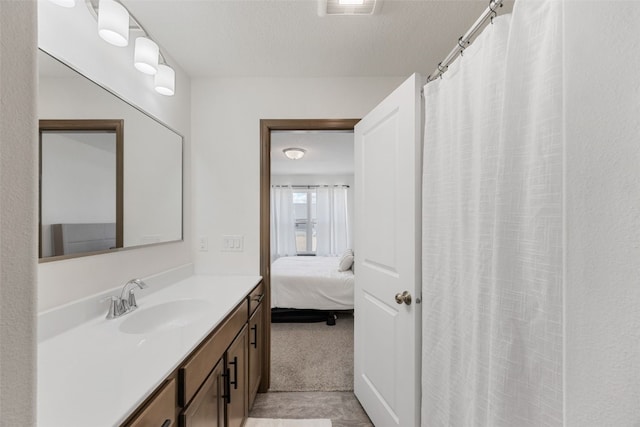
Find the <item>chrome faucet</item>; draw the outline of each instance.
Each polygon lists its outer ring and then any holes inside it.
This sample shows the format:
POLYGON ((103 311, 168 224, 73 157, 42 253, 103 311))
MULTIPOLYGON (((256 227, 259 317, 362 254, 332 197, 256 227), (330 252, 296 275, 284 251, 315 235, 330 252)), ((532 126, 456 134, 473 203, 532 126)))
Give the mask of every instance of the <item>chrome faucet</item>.
POLYGON ((117 318, 130 312, 137 308, 137 304, 134 292, 135 287, 142 289, 147 288, 147 285, 140 279, 132 279, 125 284, 122 290, 120 297, 112 295, 101 300, 102 302, 109 301, 110 305, 106 318, 109 319, 117 318))
POLYGON ((120 298, 125 309, 125 313, 124 314, 134 310, 137 308, 136 298, 134 292, 135 287, 142 289, 147 288, 147 285, 140 279, 132 279, 124 285, 120 298))

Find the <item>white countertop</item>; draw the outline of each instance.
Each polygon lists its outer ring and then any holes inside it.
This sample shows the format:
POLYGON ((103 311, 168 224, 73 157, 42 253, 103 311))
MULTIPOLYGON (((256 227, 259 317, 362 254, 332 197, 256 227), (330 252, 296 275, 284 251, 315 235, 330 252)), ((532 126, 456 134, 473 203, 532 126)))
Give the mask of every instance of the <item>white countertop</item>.
POLYGON ((261 279, 259 276, 226 277, 214 276, 192 276, 148 295, 138 289, 138 309, 134 312, 117 319, 108 320, 101 316, 39 343, 38 348, 38 426, 49 427, 92 427, 120 425, 150 394, 232 310, 261 279), (128 334, 120 331, 118 326, 130 316, 159 304, 182 299, 198 299, 211 303, 211 308, 187 326, 168 327, 142 335, 128 334))

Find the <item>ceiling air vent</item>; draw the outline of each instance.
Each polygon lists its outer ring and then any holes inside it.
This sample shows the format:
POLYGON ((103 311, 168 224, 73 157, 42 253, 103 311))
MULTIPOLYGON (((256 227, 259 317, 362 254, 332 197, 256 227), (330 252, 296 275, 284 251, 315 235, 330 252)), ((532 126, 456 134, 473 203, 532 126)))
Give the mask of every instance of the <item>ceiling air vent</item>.
POLYGON ((379 12, 383 0, 318 0, 318 15, 322 17, 329 15, 372 15, 379 12))

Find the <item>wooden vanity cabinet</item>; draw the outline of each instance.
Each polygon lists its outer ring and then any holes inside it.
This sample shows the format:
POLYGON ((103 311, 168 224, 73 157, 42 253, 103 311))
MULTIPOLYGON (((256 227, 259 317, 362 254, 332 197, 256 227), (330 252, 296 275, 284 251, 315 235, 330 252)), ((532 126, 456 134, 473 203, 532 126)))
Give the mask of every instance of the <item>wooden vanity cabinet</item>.
POLYGON ((187 427, 224 427, 225 423, 225 398, 224 394, 225 386, 223 372, 224 364, 221 360, 215 367, 205 382, 195 396, 187 408, 184 409, 180 415, 180 426, 187 427))
POLYGON ((226 352, 225 358, 227 369, 227 403, 226 407, 227 419, 226 427, 241 427, 248 416, 248 394, 247 373, 248 361, 247 357, 248 347, 248 340, 247 327, 245 326, 226 352))
POLYGON ((261 380, 261 364, 263 343, 262 302, 264 295, 262 282, 242 300, 210 335, 201 342, 198 346, 152 395, 123 425, 129 427, 230 427, 241 427, 248 417, 249 408, 253 401, 261 380))
POLYGON ((225 353, 237 335, 246 325, 248 318, 248 309, 246 304, 240 304, 222 323, 191 355, 179 369, 179 403, 181 407, 187 407, 191 401, 217 363, 223 359, 225 353))
POLYGON ((176 418, 176 380, 172 378, 164 383, 160 388, 143 407, 137 416, 126 425, 130 427, 177 427, 176 418))
POLYGON ((249 409, 253 408, 253 404, 261 382, 262 376, 262 359, 264 343, 263 320, 263 304, 259 304, 250 318, 248 331, 249 337, 249 347, 248 351, 249 367, 249 387, 248 391, 249 405, 249 409))

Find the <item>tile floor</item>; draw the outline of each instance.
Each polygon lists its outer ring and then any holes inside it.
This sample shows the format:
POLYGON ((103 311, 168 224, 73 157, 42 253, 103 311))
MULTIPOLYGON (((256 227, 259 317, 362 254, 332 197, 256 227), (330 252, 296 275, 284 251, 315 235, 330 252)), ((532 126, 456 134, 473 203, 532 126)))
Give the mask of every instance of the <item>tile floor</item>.
POLYGON ((332 420, 333 427, 373 427, 373 425, 352 392, 271 392, 267 393, 258 393, 250 416, 258 418, 327 418, 332 420))

